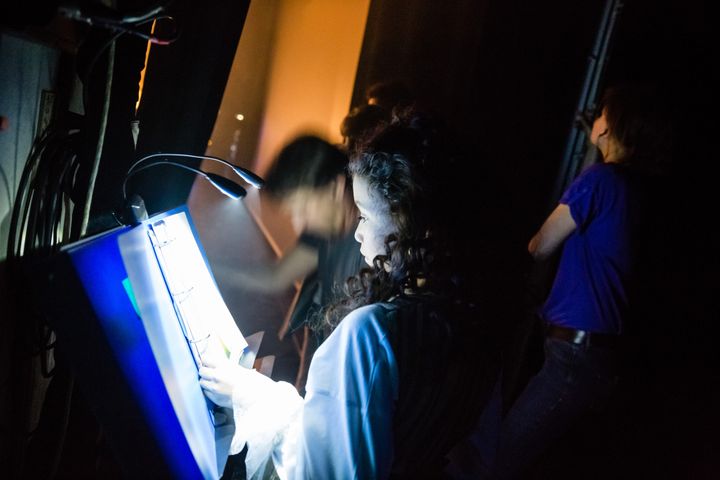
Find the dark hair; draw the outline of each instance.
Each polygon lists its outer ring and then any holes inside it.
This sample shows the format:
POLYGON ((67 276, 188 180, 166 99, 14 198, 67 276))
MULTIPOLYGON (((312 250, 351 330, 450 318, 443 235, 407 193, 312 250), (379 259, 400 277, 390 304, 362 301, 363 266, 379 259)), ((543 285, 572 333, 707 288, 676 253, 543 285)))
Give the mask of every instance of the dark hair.
POLYGON ((407 106, 412 103, 413 97, 410 90, 403 82, 396 80, 392 80, 373 83, 366 91, 366 101, 375 100, 375 104, 380 106, 390 111, 399 106, 407 106))
POLYGON ((369 138, 373 136, 374 132, 381 128, 390 121, 390 112, 386 109, 378 105, 373 105, 366 104, 353 108, 347 116, 343 120, 340 127, 341 135, 347 139, 347 144, 348 153, 352 155, 355 151, 358 145, 364 143, 369 138))
POLYGON ((273 164, 266 178, 264 190, 276 197, 281 197, 301 187, 317 188, 325 186, 331 182, 339 175, 346 173, 348 158, 341 150, 322 139, 314 136, 301 136, 284 147, 273 164))
POLYGON ((440 203, 443 196, 437 192, 443 187, 442 173, 447 167, 446 159, 439 144, 439 135, 428 127, 432 122, 421 121, 415 113, 411 118, 399 119, 382 130, 363 147, 363 151, 353 157, 349 168, 353 178, 362 177, 368 184, 371 194, 388 205, 396 232, 385 239, 386 253, 375 258, 373 269, 365 269, 346 283, 343 297, 324 309, 322 321, 333 329, 347 313, 361 306, 407 294, 438 293, 447 294, 454 290, 454 277, 453 258, 447 219, 448 213, 440 203), (390 267, 388 272, 384 267, 387 263, 390 267))
POLYGON ((634 84, 608 88, 603 97, 601 107, 605 113, 609 133, 624 149, 622 163, 628 165, 651 171, 660 172, 665 170, 670 163, 672 151, 672 128, 666 103, 660 98, 654 86, 634 84))

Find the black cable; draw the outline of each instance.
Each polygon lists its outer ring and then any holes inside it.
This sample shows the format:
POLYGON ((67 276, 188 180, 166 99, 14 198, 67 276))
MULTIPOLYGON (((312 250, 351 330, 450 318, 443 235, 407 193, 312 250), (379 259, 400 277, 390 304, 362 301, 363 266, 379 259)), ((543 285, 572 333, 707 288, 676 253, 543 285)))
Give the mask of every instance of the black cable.
POLYGON ((101 45, 88 63, 84 73, 81 78, 83 85, 83 104, 85 111, 87 111, 88 99, 88 87, 91 73, 100 57, 111 44, 124 34, 128 33, 159 45, 169 45, 179 38, 180 32, 176 24, 175 19, 166 15, 150 18, 139 23, 134 27, 124 27, 116 26, 106 28, 112 32, 111 36, 101 45), (173 35, 167 38, 163 38, 147 34, 136 28, 149 22, 163 19, 167 19, 172 21, 173 27, 173 35))
MULTIPOLYGON (((105 50, 113 46, 116 40, 125 33, 133 34, 156 44, 166 45, 175 41, 179 35, 179 31, 173 18, 166 15, 152 15, 148 13, 140 18, 130 27, 115 25, 108 27, 114 33, 98 50, 87 65, 83 78, 83 86, 82 91, 84 111, 87 115, 89 100, 89 87, 91 74, 96 63, 105 50), (171 38, 164 39, 153 35, 148 35, 136 28, 152 21, 162 20, 167 19, 172 22, 174 34, 171 38)), ((80 233, 83 234, 87 226, 94 187, 94 182, 101 154, 105 123, 101 122, 98 152, 96 152, 96 156, 88 187, 88 194, 85 201, 80 233)), ((107 109, 109 105, 109 90, 112 79, 112 58, 109 62, 105 101, 102 118, 107 119, 107 109)), ((152 10, 152 12, 159 12, 164 9, 152 10)))
MULTIPOLYGON (((73 201, 80 163, 78 131, 62 129, 53 123, 35 139, 22 172, 12 208, 7 249, 7 266, 10 276, 21 278, 20 262, 29 257, 42 257, 56 252, 64 242, 77 236, 69 219, 80 203, 73 201)), ((55 336, 45 319, 31 308, 29 312, 16 316, 16 330, 20 336, 17 355, 27 376, 20 390, 21 399, 37 396, 37 374, 33 373, 30 365, 38 361, 41 375, 47 378, 55 374, 54 356, 55 336)), ((120 16, 121 24, 112 26, 108 40, 93 55, 83 76, 82 100, 86 113, 89 106, 88 86, 92 72, 98 60, 120 35, 125 33, 145 39, 157 44, 168 44, 178 37, 175 20, 162 14, 167 2, 138 14, 120 16), (155 17, 169 20, 175 34, 166 36, 148 34, 140 28, 155 17)), ((72 395, 72 375, 64 368, 60 368, 68 375, 56 375, 48 392, 58 389, 58 396, 65 399, 58 406, 65 419, 57 425, 50 421, 49 437, 53 442, 48 445, 46 437, 39 440, 44 452, 50 451, 51 458, 50 479, 56 471, 62 450, 63 434, 66 430, 72 395)), ((30 416, 30 404, 18 404, 20 416, 20 431, 24 437, 15 462, 22 468, 27 445, 31 444, 25 420, 30 416)), ((13 285, 13 295, 20 299, 27 293, 25 288, 13 285)), ((53 408, 52 399, 44 401, 53 408)), ((58 409, 49 409, 54 417, 58 409)), ((45 403, 41 408, 44 416, 46 409, 45 403)))
POLYGON ((88 94, 91 73, 100 57, 108 47, 126 32, 117 32, 106 40, 91 59, 87 66, 84 74, 81 79, 83 86, 82 97, 83 95, 83 105, 84 113, 87 114, 88 102, 89 95, 88 94))
MULTIPOLYGON (((47 203, 46 198, 47 180, 49 177, 52 164, 46 161, 39 161, 31 183, 31 189, 34 193, 36 201, 31 202, 30 221, 26 236, 33 242, 30 246, 33 250, 36 248, 40 249, 47 244, 47 226, 44 220, 44 211, 47 203)), ((41 155, 42 160, 49 148, 53 148, 50 151, 54 153, 58 151, 59 146, 50 144, 41 155)))
MULTIPOLYGON (((58 249, 63 240, 73 232, 59 231, 59 221, 63 216, 62 198, 67 196, 60 186, 70 172, 75 172, 77 168, 76 140, 79 132, 56 130, 52 124, 35 142, 22 173, 12 213, 8 244, 8 264, 11 269, 17 269, 20 257, 29 255, 44 256, 58 249)), ((31 357, 40 355, 41 374, 47 378, 54 373, 47 363, 48 353, 54 348, 55 342, 51 341, 53 333, 39 315, 32 315, 23 325, 25 333, 22 337, 31 357)))
POLYGON ((137 24, 134 26, 108 26, 107 29, 114 32, 125 33, 139 37, 154 44, 163 45, 168 45, 179 39, 179 29, 174 18, 166 15, 162 15, 137 24), (136 27, 152 21, 165 20, 165 19, 170 20, 173 28, 172 32, 168 37, 163 37, 153 34, 148 34, 136 27))
POLYGON ((62 217, 64 205, 63 203, 64 185, 64 181, 68 171, 72 168, 76 154, 66 151, 63 156, 62 161, 58 162, 56 171, 51 178, 56 180, 49 184, 48 197, 50 203, 47 210, 47 225, 50 235, 47 242, 51 245, 59 244, 62 240, 58 231, 62 217))
POLYGON ((54 139, 54 132, 49 127, 44 134, 36 141, 32 147, 28 159, 21 175, 11 217, 8 241, 7 254, 7 258, 11 260, 21 256, 22 252, 18 248, 18 231, 23 231, 27 212, 22 208, 25 206, 29 192, 29 183, 31 180, 31 175, 39 158, 42 151, 48 143, 54 139), (18 227, 18 222, 22 222, 20 230, 18 227))
MULTIPOLYGON (((78 237, 77 232, 73 231, 71 219, 78 203, 71 200, 80 164, 77 141, 79 131, 58 129, 56 124, 51 124, 34 142, 21 175, 11 214, 7 251, 7 263, 10 270, 17 269, 21 257, 29 255, 44 256, 53 253, 66 241, 78 237), (72 201, 72 210, 68 207, 72 201)), ((122 16, 92 19, 88 23, 111 31, 111 35, 98 49, 89 62, 82 77, 83 85, 83 104, 87 113, 89 96, 88 87, 93 69, 101 56, 120 36, 127 33, 157 44, 165 45, 171 43, 178 38, 179 33, 175 19, 163 13, 170 2, 164 2, 137 14, 126 14, 122 16), (169 20, 173 33, 166 37, 146 33, 140 27, 155 20, 169 20)), ((40 318, 36 317, 24 324, 30 355, 35 356, 40 355, 41 372, 45 377, 53 374, 47 363, 47 355, 56 342, 51 341, 53 333, 40 318)), ((84 21, 88 20, 78 16, 66 15, 84 21)))
POLYGON ((56 143, 51 142, 42 150, 30 187, 33 195, 28 216, 29 221, 26 231, 26 238, 31 242, 28 246, 37 254, 45 253, 54 245, 50 240, 54 226, 48 222, 50 208, 52 204, 52 195, 51 182, 57 179, 56 169, 63 161, 72 137, 65 136, 56 143))
POLYGON ((39 353, 38 355, 40 360, 40 371, 41 375, 45 378, 49 378, 53 376, 55 372, 55 365, 51 368, 49 368, 48 361, 48 357, 50 353, 54 348, 56 342, 51 342, 49 341, 52 335, 52 330, 49 328, 43 325, 43 328, 49 333, 44 339, 47 343, 39 353))
POLYGON ((93 26, 114 26, 138 24, 144 22, 157 16, 166 11, 173 2, 173 1, 158 2, 139 12, 129 12, 123 13, 104 6, 103 4, 93 3, 83 5, 81 9, 78 5, 61 5, 58 9, 58 13, 63 16, 68 18, 86 23, 93 26))

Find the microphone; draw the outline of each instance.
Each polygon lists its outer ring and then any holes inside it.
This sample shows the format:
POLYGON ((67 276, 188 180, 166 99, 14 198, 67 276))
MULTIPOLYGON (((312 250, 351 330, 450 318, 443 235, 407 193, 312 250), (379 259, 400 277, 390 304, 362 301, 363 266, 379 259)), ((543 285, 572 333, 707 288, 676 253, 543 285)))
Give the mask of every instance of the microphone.
POLYGON ((243 187, 233 181, 214 173, 206 172, 197 168, 192 167, 176 162, 165 160, 136 168, 138 162, 131 167, 125 177, 122 184, 123 200, 127 201, 127 194, 126 190, 127 182, 130 178, 140 172, 159 165, 170 165, 184 169, 195 173, 206 179, 211 184, 222 193, 231 198, 236 200, 245 196, 247 192, 243 187))
POLYGON ((153 158, 160 157, 175 157, 212 160, 223 164, 229 167, 246 182, 256 188, 261 189, 264 185, 264 180, 259 176, 249 170, 233 164, 221 158, 210 156, 185 154, 179 153, 159 153, 146 156, 135 162, 128 170, 128 175, 135 170, 137 166, 153 158))

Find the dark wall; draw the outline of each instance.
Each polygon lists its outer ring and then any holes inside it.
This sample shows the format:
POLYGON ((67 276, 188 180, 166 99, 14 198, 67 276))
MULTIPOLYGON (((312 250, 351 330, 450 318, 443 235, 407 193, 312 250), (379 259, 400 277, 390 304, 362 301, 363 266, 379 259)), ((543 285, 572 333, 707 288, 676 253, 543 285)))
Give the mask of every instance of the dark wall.
MULTIPOLYGON (((500 197, 504 211, 523 239, 533 233, 548 212, 550 197, 605 1, 576 2, 569 0, 541 2, 486 0, 458 0, 450 2, 414 1, 411 8, 401 0, 374 0, 371 5, 357 75, 352 105, 362 104, 367 87, 381 80, 398 79, 408 84, 423 104, 438 113, 457 136, 458 144, 473 157, 467 169, 489 179, 490 198, 500 197)), ((628 0, 620 12, 609 54, 607 75, 601 86, 628 81, 651 81, 666 87, 669 107, 677 109, 676 118, 700 113, 710 87, 709 30, 703 2, 628 0)), ((696 133, 707 126, 679 122, 680 133, 700 147, 702 135, 696 133)))
MULTIPOLYGON (((528 287, 524 279, 531 265, 525 246, 551 209, 554 184, 604 2, 600 0, 535 2, 498 0, 438 2, 426 1, 372 0, 352 104, 363 103, 366 87, 380 80, 400 79, 413 89, 421 102, 442 116, 456 136, 457 148, 465 153, 465 184, 453 186, 468 190, 465 203, 456 209, 468 226, 466 232, 476 243, 475 260, 484 295, 491 299, 489 312, 502 322, 523 325, 521 306, 528 287)), ((630 341, 636 342, 637 369, 628 376, 636 385, 626 387, 622 415, 612 418, 627 433, 625 443, 616 444, 617 462, 629 462, 649 476, 693 476, 710 479, 719 466, 708 452, 717 451, 717 441, 711 432, 720 425, 720 416, 715 406, 720 398, 720 350, 716 347, 720 309, 718 235, 707 220, 716 218, 715 177, 708 175, 709 161, 717 157, 709 143, 715 140, 708 102, 717 82, 710 72, 716 60, 705 3, 698 0, 678 1, 626 0, 616 24, 606 74, 600 88, 626 82, 656 83, 675 124, 674 166, 655 208, 658 220, 653 231, 647 232, 645 280, 638 323, 648 329, 630 341)), ((602 459, 610 475, 621 464, 602 459)))
POLYGON ((524 277, 531 263, 526 251, 527 242, 547 213, 548 197, 559 167, 565 140, 570 128, 587 60, 600 18, 603 1, 579 2, 568 0, 549 2, 502 1, 498 0, 441 2, 417 1, 408 9, 406 2, 395 0, 375 0, 371 4, 356 80, 354 103, 362 103, 367 86, 388 79, 400 79, 413 90, 421 106, 435 112, 446 122, 453 137, 451 141, 460 159, 458 184, 448 186, 448 191, 461 192, 454 214, 462 219, 475 288, 492 316, 505 326, 516 325, 523 317, 524 277))
POLYGON ((720 312, 720 255, 716 247, 720 242, 720 237, 709 219, 717 218, 716 178, 709 174, 712 160, 717 158, 713 126, 717 123, 708 103, 719 81, 711 72, 717 60, 716 33, 710 34, 711 20, 704 2, 656 2, 636 0, 627 4, 608 76, 612 82, 630 79, 652 80, 661 86, 663 96, 661 101, 674 118, 674 165, 663 196, 665 204, 658 227, 650 233, 647 249, 655 251, 655 260, 646 281, 647 308, 644 317, 648 375, 638 382, 639 388, 647 387, 645 415, 653 419, 648 421, 651 443, 657 447, 653 453, 646 453, 646 460, 660 456, 666 469, 656 468, 654 476, 668 475, 671 470, 695 478, 714 478, 720 466, 709 452, 719 450, 715 432, 720 424, 720 413, 716 407, 720 398, 720 350, 717 346, 720 312))
MULTIPOLYGON (((467 184, 455 187, 470 191, 462 210, 468 219, 486 231, 497 248, 504 248, 516 259, 523 254, 526 243, 552 208, 553 188, 605 1, 584 2, 557 0, 551 2, 503 1, 498 0, 438 2, 416 0, 411 7, 399 0, 375 0, 371 3, 352 104, 363 103, 366 89, 375 82, 391 79, 402 80, 414 91, 420 103, 441 116, 455 136, 455 148, 463 152, 467 184)), ((707 178, 700 163, 710 154, 706 103, 711 89, 709 25, 703 2, 628 0, 620 11, 610 49, 606 74, 600 86, 637 81, 657 83, 676 122, 677 193, 692 190, 707 178)), ((699 237, 709 241, 708 232, 699 232, 699 237)))
POLYGON ((587 58, 594 36, 603 2, 599 0, 588 2, 559 1, 547 2, 495 1, 413 2, 412 8, 398 0, 377 0, 372 2, 357 77, 353 104, 362 102, 365 89, 374 82, 397 78, 407 83, 423 104, 439 114, 457 137, 458 144, 468 156, 466 168, 470 174, 478 175, 476 187, 484 187, 489 200, 502 204, 508 222, 501 227, 520 230, 525 236, 545 212, 540 207, 554 177, 570 125, 587 58))

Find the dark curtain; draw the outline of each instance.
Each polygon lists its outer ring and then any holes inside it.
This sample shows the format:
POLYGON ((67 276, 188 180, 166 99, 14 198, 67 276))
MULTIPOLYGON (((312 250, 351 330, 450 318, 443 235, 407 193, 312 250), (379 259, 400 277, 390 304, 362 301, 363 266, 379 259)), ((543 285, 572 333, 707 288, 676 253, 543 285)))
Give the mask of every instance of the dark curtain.
MULTIPOLYGON (((249 0, 223 0, 210 2, 180 1, 174 3, 172 13, 180 30, 180 37, 168 46, 153 45, 149 57, 140 107, 137 116, 140 126, 137 150, 133 148, 130 127, 138 91, 138 83, 145 56, 145 43, 130 38, 118 43, 111 111, 93 211, 99 216, 111 209, 122 208, 121 184, 127 169, 133 161, 147 154, 161 152, 204 154, 213 128, 249 5, 249 0)), ((164 166, 154 168, 133 177, 128 183, 128 193, 137 193, 143 198, 150 214, 166 210, 185 203, 195 176, 184 170, 164 166)))

